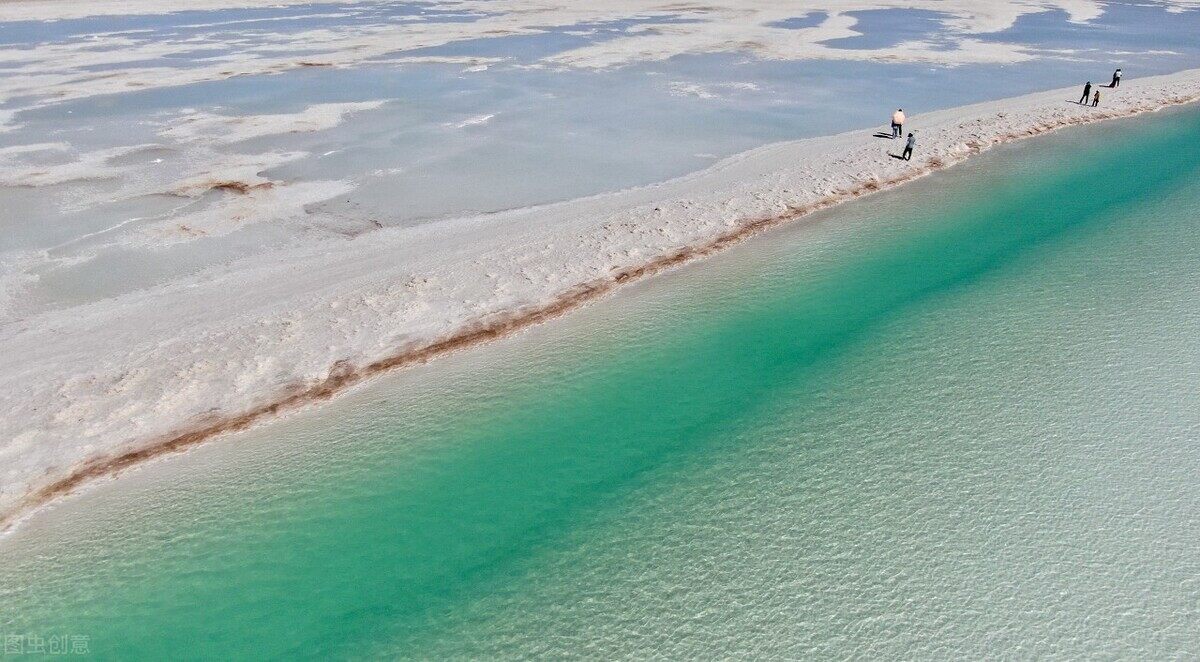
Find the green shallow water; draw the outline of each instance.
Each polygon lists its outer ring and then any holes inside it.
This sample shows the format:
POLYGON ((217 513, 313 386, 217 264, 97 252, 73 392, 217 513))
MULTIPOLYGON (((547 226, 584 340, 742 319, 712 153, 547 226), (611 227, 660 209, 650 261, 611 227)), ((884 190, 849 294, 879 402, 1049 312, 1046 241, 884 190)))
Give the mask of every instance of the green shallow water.
POLYGON ((303 657, 910 657, 1187 657, 1200 654, 1200 260, 1200 113, 1190 111, 1076 130, 994 153, 894 192, 855 203, 647 283, 526 334, 380 380, 330 404, 152 466, 59 505, 0 541, 0 634, 86 635, 91 652, 113 659, 303 657))

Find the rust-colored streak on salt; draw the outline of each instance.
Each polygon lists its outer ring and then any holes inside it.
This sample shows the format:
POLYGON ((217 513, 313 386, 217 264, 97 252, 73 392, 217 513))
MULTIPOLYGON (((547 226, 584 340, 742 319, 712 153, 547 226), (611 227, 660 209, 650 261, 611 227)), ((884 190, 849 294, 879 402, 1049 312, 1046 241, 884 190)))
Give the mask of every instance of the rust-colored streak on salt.
POLYGON ((265 182, 257 184, 251 184, 239 181, 222 181, 220 182, 214 182, 210 187, 211 190, 221 190, 233 192, 241 194, 247 194, 251 191, 256 190, 263 190, 273 188, 273 182, 265 182))
MULTIPOLYGON (((666 253, 639 265, 623 268, 608 277, 577 285, 545 304, 473 321, 451 336, 420 347, 406 349, 358 368, 343 360, 333 365, 327 378, 313 384, 295 386, 282 392, 276 400, 240 413, 195 423, 190 427, 150 441, 141 448, 83 463, 65 476, 31 492, 9 512, 0 516, 0 531, 8 529, 24 513, 70 493, 90 481, 114 475, 153 458, 176 453, 223 434, 240 431, 289 410, 328 399, 351 386, 377 374, 429 361, 445 354, 497 339, 559 316, 626 284, 730 247, 754 235, 870 193, 888 189, 965 159, 933 156, 921 167, 914 167, 890 179, 861 182, 809 204, 791 206, 778 215, 748 219, 735 228, 699 244, 666 253)), ((1052 124, 1043 123, 1022 132, 1013 132, 992 140, 992 145, 1009 142, 1066 127, 1106 119, 1132 116, 1164 107, 1195 102, 1199 97, 1176 97, 1158 105, 1144 105, 1122 112, 1111 111, 1061 119, 1052 124)), ((966 155, 979 153, 983 146, 975 141, 966 143, 966 155)), ((228 188, 242 192, 241 187, 219 185, 214 188, 228 188)))

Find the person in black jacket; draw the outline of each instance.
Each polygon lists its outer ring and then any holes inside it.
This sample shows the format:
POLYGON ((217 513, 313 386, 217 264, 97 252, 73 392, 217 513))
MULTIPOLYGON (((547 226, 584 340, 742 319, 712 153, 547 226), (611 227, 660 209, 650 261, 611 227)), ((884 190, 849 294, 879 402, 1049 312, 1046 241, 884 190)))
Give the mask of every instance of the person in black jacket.
POLYGON ((1085 104, 1088 102, 1092 87, 1092 83, 1088 81, 1085 86, 1081 98, 1078 103, 1081 104, 1085 104))

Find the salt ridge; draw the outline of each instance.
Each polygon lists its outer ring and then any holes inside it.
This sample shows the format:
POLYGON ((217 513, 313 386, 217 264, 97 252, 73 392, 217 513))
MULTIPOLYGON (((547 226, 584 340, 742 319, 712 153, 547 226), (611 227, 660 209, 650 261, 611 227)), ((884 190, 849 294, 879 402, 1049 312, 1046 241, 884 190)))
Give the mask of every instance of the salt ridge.
POLYGON ((0 461, 0 526, 92 480, 332 395, 373 375, 511 332, 567 311, 622 284, 721 249, 755 233, 857 197, 900 184, 961 161, 992 146, 1073 125, 1133 115, 1200 99, 1200 70, 1132 81, 1107 92, 1103 108, 1071 104, 1079 90, 1071 88, 947 110, 909 118, 920 139, 916 160, 909 164, 887 156, 900 145, 872 137, 873 129, 767 146, 726 159, 703 171, 660 184, 544 206, 405 228, 388 228, 333 243, 327 241, 249 259, 228 269, 95 303, 34 315, 0 327, 0 350, 7 360, 0 374, 0 461))

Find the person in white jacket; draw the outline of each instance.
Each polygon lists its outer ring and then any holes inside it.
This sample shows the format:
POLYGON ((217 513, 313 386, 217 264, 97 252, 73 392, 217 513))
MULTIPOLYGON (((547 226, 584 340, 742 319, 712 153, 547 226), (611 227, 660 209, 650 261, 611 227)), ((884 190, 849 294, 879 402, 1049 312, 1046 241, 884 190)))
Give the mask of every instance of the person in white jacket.
POLYGON ((898 109, 893 115, 891 120, 892 138, 903 136, 903 125, 905 121, 905 115, 902 109, 898 109))

